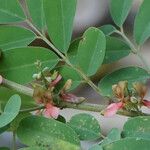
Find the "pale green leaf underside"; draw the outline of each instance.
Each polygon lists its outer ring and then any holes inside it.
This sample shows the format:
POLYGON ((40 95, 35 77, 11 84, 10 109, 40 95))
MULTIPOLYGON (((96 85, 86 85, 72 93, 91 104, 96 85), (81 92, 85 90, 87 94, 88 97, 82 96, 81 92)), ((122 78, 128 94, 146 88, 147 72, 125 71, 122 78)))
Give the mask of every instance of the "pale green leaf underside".
POLYGON ((18 0, 0 0, 0 23, 2 24, 16 22, 20 22, 25 20, 26 18, 23 12, 18 0))
POLYGON ((11 49, 22 47, 28 46, 36 37, 36 35, 31 31, 30 31, 27 29, 19 27, 11 26, 0 26, 0 48, 3 52, 4 51, 11 49))
POLYGON ((0 74, 4 76, 6 78, 13 81, 17 82, 21 84, 27 83, 33 80, 32 78, 33 74, 37 72, 37 69, 34 63, 38 60, 39 60, 42 62, 42 66, 44 67, 48 67, 51 69, 57 64, 59 60, 57 56, 51 51, 47 49, 38 47, 26 47, 28 48, 23 48, 11 49, 4 52, 3 51, 3 56, 0 60, 0 74))
POLYGON ((21 106, 21 100, 20 96, 16 95, 13 95, 9 100, 6 105, 4 109, 4 111, 0 116, 0 128, 4 127, 5 126, 11 122, 18 114, 21 106))

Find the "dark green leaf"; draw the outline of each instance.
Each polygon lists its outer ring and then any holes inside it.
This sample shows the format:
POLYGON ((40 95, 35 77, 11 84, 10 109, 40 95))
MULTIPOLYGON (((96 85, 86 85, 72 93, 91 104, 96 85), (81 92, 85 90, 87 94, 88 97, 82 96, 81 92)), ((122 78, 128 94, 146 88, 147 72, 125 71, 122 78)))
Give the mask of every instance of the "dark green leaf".
POLYGON ((1 128, 0 129, 0 134, 1 134, 9 129, 9 124, 5 126, 1 128))
POLYGON ((106 64, 111 63, 115 61, 120 60, 120 59, 129 55, 131 51, 129 46, 126 43, 119 39, 114 37, 107 37, 106 40, 107 41, 106 44, 107 42, 106 47, 106 51, 105 58, 103 64, 106 64))
POLYGON ((27 145, 30 146, 38 146, 41 148, 49 148, 52 150, 63 150, 61 149, 68 150, 79 150, 80 148, 80 142, 77 135, 76 134, 70 127, 63 123, 57 121, 53 119, 49 119, 42 117, 31 116, 23 120, 22 121, 18 129, 17 134, 22 143, 27 145))
POLYGON ((101 135, 100 130, 101 132, 100 126, 97 120, 92 116, 88 114, 78 114, 74 116, 73 116, 68 123, 72 128, 73 129, 75 130, 78 135, 81 141, 82 140, 93 140, 97 139, 101 137, 101 135))
POLYGON ((126 139, 125 139, 118 141, 112 143, 105 146, 104 146, 103 150, 148 150, 150 146, 150 144, 149 140, 146 140, 135 138, 136 139, 128 138, 126 139))
POLYGON ((99 29, 92 27, 85 32, 82 39, 79 44, 77 56, 77 61, 79 66, 82 70, 85 73, 89 76, 90 76, 96 73, 97 70, 101 65, 104 59, 105 54, 106 42, 105 36, 99 29))
POLYGON ((31 43, 36 37, 35 34, 31 31, 30 31, 27 29, 19 27, 11 26, 0 26, 0 50, 1 48, 3 52, 4 51, 15 48, 24 47, 31 43))
POLYGON ((18 116, 12 121, 10 125, 10 129, 8 130, 12 131, 16 131, 18 128, 21 121, 26 118, 32 115, 28 112, 20 112, 22 113, 18 114, 18 116))
POLYGON ((9 100, 6 105, 4 109, 4 111, 0 116, 0 128, 4 127, 5 126, 15 119, 15 118, 18 114, 21 106, 21 100, 20 96, 16 95, 13 95, 9 100))
POLYGON ((121 131, 120 133, 119 129, 115 128, 113 128, 108 134, 106 138, 101 142, 101 146, 103 146, 111 143, 115 141, 117 141, 121 139, 121 131))
POLYGON ((60 51, 65 52, 68 50, 72 34, 73 25, 74 15, 75 17, 76 5, 76 0, 45 0, 43 1, 44 7, 45 17, 48 29, 48 32, 52 41, 54 44, 60 51))
POLYGON ((128 68, 123 68, 113 72, 112 73, 105 76, 99 83, 99 87, 103 96, 106 96, 111 97, 112 95, 112 85, 116 84, 120 81, 128 81, 130 87, 132 84, 133 83, 139 81, 145 81, 150 77, 148 73, 148 72, 141 68, 137 67, 126 67, 128 68))
POLYGON ((150 36, 150 18, 149 11, 150 1, 148 0, 144 0, 143 3, 140 8, 135 20, 134 29, 134 37, 137 43, 137 44, 142 45, 150 36))
POLYGON ((26 0, 29 12, 33 22, 39 29, 45 29, 46 23, 45 24, 45 19, 43 7, 43 0, 26 0), (36 8, 35 6, 36 3, 36 8))
POLYGON ((13 81, 17 82, 21 84, 26 83, 32 81, 32 75, 37 72, 37 71, 36 67, 34 63, 38 60, 40 60, 42 63, 43 67, 48 67, 52 69, 58 62, 58 57, 51 51, 47 49, 38 47, 29 47, 27 48, 20 48, 8 50, 3 53, 3 56, 1 60, 0 58, 0 74, 4 76, 6 78, 13 81))
POLYGON ((18 0, 0 0, 0 24, 4 24, 8 23, 17 22, 24 21, 26 17, 25 16, 22 10, 18 0))
POLYGON ((104 25, 98 28, 106 35, 110 35, 113 34, 116 30, 116 29, 113 25, 109 24, 108 25, 104 25))
POLYGON ((110 11, 112 18, 116 24, 117 25, 120 27, 121 27, 127 17, 130 10, 132 6, 133 0, 111 0, 110 3, 110 11))
POLYGON ((126 137, 132 137, 139 138, 150 139, 150 125, 149 127, 150 121, 150 117, 148 116, 144 116, 142 117, 136 117, 128 120, 125 124, 123 130, 123 136, 126 137))

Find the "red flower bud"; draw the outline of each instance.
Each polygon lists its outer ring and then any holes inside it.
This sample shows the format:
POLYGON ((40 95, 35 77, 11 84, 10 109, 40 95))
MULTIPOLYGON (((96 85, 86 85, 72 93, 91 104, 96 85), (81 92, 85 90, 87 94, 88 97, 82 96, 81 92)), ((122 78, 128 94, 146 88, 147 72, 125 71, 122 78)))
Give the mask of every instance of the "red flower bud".
POLYGON ((146 100, 143 100, 142 103, 143 105, 149 108, 150 108, 150 101, 146 100))

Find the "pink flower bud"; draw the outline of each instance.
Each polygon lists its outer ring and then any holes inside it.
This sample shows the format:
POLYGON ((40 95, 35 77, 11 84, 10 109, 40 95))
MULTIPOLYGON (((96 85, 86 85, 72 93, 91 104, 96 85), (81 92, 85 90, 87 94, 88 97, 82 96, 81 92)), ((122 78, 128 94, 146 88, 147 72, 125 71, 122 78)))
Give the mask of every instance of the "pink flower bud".
POLYGON ((113 103, 108 106, 105 111, 104 114, 105 117, 110 117, 116 114, 119 109, 123 108, 123 102, 118 102, 120 103, 113 103))
POLYGON ((45 117, 50 118, 58 119, 56 118, 58 118, 60 109, 59 108, 54 106, 50 103, 48 103, 47 102, 46 107, 43 113, 45 117))
POLYGON ((54 79, 50 85, 51 86, 53 86, 57 85, 62 78, 62 76, 60 75, 58 75, 55 80, 54 79))
POLYGON ((146 107, 150 108, 150 101, 146 100, 143 100, 142 102, 145 107, 146 105, 146 107))

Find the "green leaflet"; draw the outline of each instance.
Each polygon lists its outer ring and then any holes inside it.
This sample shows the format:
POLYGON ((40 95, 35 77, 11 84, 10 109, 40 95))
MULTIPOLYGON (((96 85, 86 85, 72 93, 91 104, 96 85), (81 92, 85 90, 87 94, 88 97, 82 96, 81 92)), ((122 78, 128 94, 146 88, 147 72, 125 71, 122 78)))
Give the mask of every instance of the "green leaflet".
POLYGON ((45 19, 43 7, 43 0, 26 0, 26 1, 30 15, 34 24, 40 29, 43 30, 46 28, 46 24, 45 19), (35 6, 36 3, 36 8, 35 6))
POLYGON ((63 150, 61 149, 70 150, 80 150, 80 142, 77 135, 76 134, 70 127, 63 123, 57 121, 53 119, 49 119, 42 117, 32 116, 22 120, 18 129, 17 132, 18 137, 23 144, 25 144, 29 146, 36 146, 41 148, 51 148, 51 150, 63 150))
POLYGON ((148 150, 148 148, 150 145, 150 144, 149 140, 145 140, 136 138, 131 139, 133 138, 125 138, 127 139, 123 139, 112 143, 105 146, 104 146, 103 150, 148 150))
POLYGON ((13 121, 18 114, 21 106, 21 99, 19 95, 14 95, 11 97, 10 98, 5 107, 4 110, 0 116, 0 128, 1 128, 7 125, 12 121, 13 121))
POLYGON ((22 10, 18 0, 0 0, 0 24, 4 24, 8 23, 19 22, 24 21, 26 18, 22 10))
POLYGON ((38 47, 26 47, 28 48, 23 48, 11 49, 4 52, 3 51, 3 56, 0 60, 0 74, 4 76, 3 77, 21 84, 27 83, 33 80, 32 78, 33 74, 37 72, 37 69, 34 63, 38 60, 40 60, 42 63, 42 67, 49 67, 50 69, 54 68, 57 63, 58 63, 59 59, 53 52, 47 49, 38 47))
POLYGON ((113 25, 109 24, 105 25, 104 25, 98 28, 106 35, 107 35, 107 36, 112 34, 115 33, 116 29, 117 30, 113 25))
POLYGON ((114 19, 115 24, 119 26, 120 27, 122 26, 124 22, 127 17, 130 10, 132 6, 133 0, 110 0, 110 11, 113 21, 114 19))
POLYGON ((110 36, 106 37, 106 51, 105 58, 103 64, 107 64, 120 60, 120 59, 125 57, 129 55, 131 51, 129 46, 123 41, 119 39, 114 37, 108 37, 110 36))
POLYGON ((36 37, 36 35, 31 31, 30 31, 27 29, 19 27, 11 26, 0 26, 0 49, 2 49, 2 51, 5 51, 10 49, 24 47, 29 45, 36 37))
POLYGON ((66 53, 69 47, 71 39, 73 27, 73 23, 76 10, 76 0, 44 0, 43 3, 45 15, 48 31, 50 38, 56 47, 61 51, 66 53))
POLYGON ((79 44, 78 48, 77 59, 78 65, 84 73, 90 76, 96 73, 96 72, 100 66, 101 66, 104 59, 105 54, 106 42, 105 36, 99 29, 92 27, 85 31, 85 32, 82 38, 82 39, 79 44))
POLYGON ((100 126, 97 120, 92 116, 88 114, 84 114, 85 113, 81 114, 78 114, 72 117, 68 123, 68 124, 78 135, 81 141, 82 140, 94 140, 100 138, 101 136, 100 132, 101 132, 100 126))
POLYGON ((149 11, 150 1, 148 0, 144 0, 143 3, 140 8, 136 16, 134 26, 134 37, 137 43, 137 44, 141 45, 145 43, 144 42, 150 37, 150 18, 149 11))
POLYGON ((148 116, 142 116, 144 117, 140 116, 142 117, 137 117, 130 119, 124 124, 123 131, 123 136, 126 137, 131 137, 147 139, 149 140, 150 138, 150 129, 149 125, 150 121, 150 117, 148 116))

